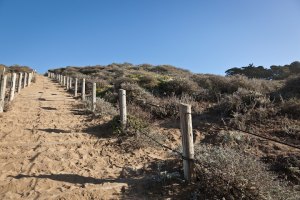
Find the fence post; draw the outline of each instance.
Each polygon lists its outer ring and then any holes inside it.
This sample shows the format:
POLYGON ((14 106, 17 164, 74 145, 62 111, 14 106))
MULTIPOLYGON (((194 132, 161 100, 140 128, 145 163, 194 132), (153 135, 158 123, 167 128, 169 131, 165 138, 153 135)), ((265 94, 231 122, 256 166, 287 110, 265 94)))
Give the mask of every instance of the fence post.
POLYGON ((6 86, 7 79, 7 75, 2 75, 1 83, 0 94, 0 113, 2 113, 4 109, 5 98, 6 86))
POLYGON ((122 128, 123 129, 125 129, 127 122, 127 116, 126 99, 126 90, 122 89, 119 89, 119 99, 120 115, 120 120, 122 128))
POLYGON ((29 73, 28 76, 28 86, 30 86, 31 85, 32 73, 29 73))
POLYGON ((75 78, 75 82, 74 91, 74 96, 77 97, 78 83, 78 78, 75 78))
POLYGON ((24 79, 24 89, 27 85, 27 83, 28 73, 25 72, 24 79))
POLYGON ((68 91, 69 89, 69 85, 70 81, 69 83, 69 77, 67 75, 66 82, 66 87, 68 91))
POLYGON ((72 82, 73 78, 71 76, 69 79, 69 87, 70 91, 72 88, 72 84, 73 80, 72 82))
POLYGON ((19 74, 18 87, 18 88, 17 92, 20 93, 21 92, 22 82, 23 74, 21 71, 19 74))
POLYGON ((10 92, 10 96, 9 101, 12 101, 14 98, 15 91, 16 85, 16 73, 12 73, 11 85, 10 92))
POLYGON ((82 100, 85 100, 85 78, 83 78, 82 83, 82 90, 81 94, 82 100))
POLYGON ((63 86, 66 86, 66 76, 63 76, 63 86))
POLYGON ((96 108, 96 82, 93 82, 92 93, 92 111, 94 112, 96 108))
POLYGON ((28 73, 27 78, 27 86, 31 85, 30 84, 30 73, 28 73))
POLYGON ((194 162, 193 164, 194 154, 193 137, 192 124, 191 109, 191 105, 185 104, 180 104, 180 123, 182 140, 183 154, 183 158, 184 156, 183 162, 184 178, 189 182, 191 181, 194 168, 194 162))

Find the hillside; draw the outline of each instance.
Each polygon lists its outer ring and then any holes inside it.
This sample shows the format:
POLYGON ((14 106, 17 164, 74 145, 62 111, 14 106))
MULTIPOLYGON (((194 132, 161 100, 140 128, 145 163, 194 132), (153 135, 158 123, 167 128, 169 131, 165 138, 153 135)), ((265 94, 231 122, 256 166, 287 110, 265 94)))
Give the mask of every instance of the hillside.
MULTIPOLYGON (((178 106, 180 102, 192 104, 193 125, 197 157, 203 163, 209 165, 208 170, 215 171, 221 170, 217 175, 223 177, 233 186, 242 184, 246 194, 254 195, 259 190, 249 191, 249 187, 260 188, 259 193, 266 195, 275 189, 270 185, 278 185, 270 181, 275 179, 283 184, 299 188, 300 180, 299 166, 300 160, 299 152, 300 142, 300 77, 296 75, 280 81, 273 80, 251 79, 238 75, 226 77, 206 74, 194 74, 189 71, 166 65, 154 66, 148 64, 136 66, 128 63, 104 66, 70 67, 48 70, 55 73, 79 78, 85 78, 87 82, 87 90, 91 92, 92 82, 97 82, 97 107, 95 113, 98 118, 107 120, 117 137, 130 138, 138 133, 153 129, 158 131, 151 136, 162 143, 167 144, 174 139, 169 137, 178 129, 178 106), (117 118, 117 93, 120 88, 127 90, 127 97, 130 122, 126 132, 120 132, 114 125, 117 118), (266 169, 271 170, 271 174, 266 173, 266 169), (257 179, 258 173, 260 177, 261 181, 257 179)), ((194 189, 194 195, 200 195, 204 191, 215 195, 219 198, 226 194, 229 199, 232 194, 227 194, 231 190, 218 181, 212 181, 216 176, 203 172, 199 184, 208 186, 194 189)), ((141 147, 153 145, 144 138, 137 142, 141 147)), ((280 194, 279 198, 285 199, 283 189, 276 189, 280 194)), ((86 107, 90 105, 89 101, 85 101, 86 107)), ((174 148, 181 148, 175 144, 174 148)))

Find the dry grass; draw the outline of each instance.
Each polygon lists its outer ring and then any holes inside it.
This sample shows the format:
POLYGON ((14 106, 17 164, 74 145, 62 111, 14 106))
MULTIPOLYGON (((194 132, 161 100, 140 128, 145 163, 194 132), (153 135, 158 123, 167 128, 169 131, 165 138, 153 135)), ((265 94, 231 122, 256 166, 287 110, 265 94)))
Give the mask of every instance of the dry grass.
POLYGON ((276 180, 276 176, 268 172, 267 166, 266 166, 255 158, 242 152, 225 147, 221 147, 198 145, 195 149, 196 160, 201 163, 202 166, 198 166, 201 170, 201 174, 198 174, 200 181, 200 189, 205 191, 205 194, 209 196, 215 196, 216 198, 235 199, 300 199, 300 193, 292 188, 276 180))

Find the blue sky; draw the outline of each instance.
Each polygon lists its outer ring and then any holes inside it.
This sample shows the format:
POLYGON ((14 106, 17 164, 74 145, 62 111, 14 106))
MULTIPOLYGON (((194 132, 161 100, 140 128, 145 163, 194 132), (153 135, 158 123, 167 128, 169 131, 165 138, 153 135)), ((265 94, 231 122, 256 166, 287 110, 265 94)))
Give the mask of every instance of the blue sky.
POLYGON ((199 73, 208 73, 223 74, 227 68, 246 66, 251 63, 268 67, 273 64, 284 65, 300 59, 300 0, 209 0, 205 1, 197 0, 74 0, 0 0, 0 63, 8 65, 18 64, 31 66, 40 72, 44 72, 50 68, 66 66, 83 66, 88 65, 130 62, 136 64, 146 63, 153 64, 169 64, 190 70, 199 73))

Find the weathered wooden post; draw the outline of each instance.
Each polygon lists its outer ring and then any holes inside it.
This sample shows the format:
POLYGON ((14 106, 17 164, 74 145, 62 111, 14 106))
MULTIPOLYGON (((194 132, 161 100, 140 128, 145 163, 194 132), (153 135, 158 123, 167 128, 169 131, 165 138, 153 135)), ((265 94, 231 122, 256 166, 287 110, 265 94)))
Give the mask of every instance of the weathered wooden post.
POLYGON ((4 109, 5 99, 6 85, 7 79, 7 75, 2 75, 0 90, 0 113, 2 113, 4 109))
POLYGON ((49 71, 48 72, 47 74, 48 76, 49 79, 51 75, 49 71))
POLYGON ((92 93, 92 111, 94 112, 96 108, 96 82, 93 82, 92 93))
POLYGON ((74 96, 77 97, 78 83, 78 78, 75 78, 75 82, 74 91, 74 96))
POLYGON ((67 76, 66 83, 67 81, 66 85, 66 89, 69 90, 70 86, 69 87, 70 80, 69 82, 70 78, 70 77, 67 76))
POLYGON ((81 94, 82 100, 85 100, 85 80, 83 77, 82 84, 82 89, 81 94))
POLYGON ((126 127, 127 121, 127 114, 126 97, 126 90, 122 89, 119 89, 119 99, 120 115, 120 120, 122 128, 123 129, 127 128, 126 127))
POLYGON ((27 83, 28 73, 25 72, 24 79, 24 89, 27 85, 27 83))
POLYGON ((31 85, 30 84, 30 73, 28 73, 27 78, 27 86, 31 85))
POLYGON ((12 101, 14 98, 15 91, 16 85, 16 73, 12 73, 12 76, 11 79, 12 77, 11 81, 10 96, 9 101, 12 101))
POLYGON ((21 92, 22 84, 23 73, 21 71, 19 74, 18 87, 18 88, 17 92, 20 93, 21 92))
POLYGON ((28 86, 32 85, 31 84, 32 77, 32 73, 29 73, 28 76, 28 86))
POLYGON ((66 84, 66 76, 63 76, 63 86, 67 85, 66 84))
POLYGON ((183 163, 184 177, 189 183, 192 179, 192 176, 194 168, 194 162, 193 164, 194 156, 193 133, 192 126, 191 105, 185 104, 180 104, 180 123, 182 140, 183 154, 183 158, 184 156, 183 163))
POLYGON ((72 89, 72 85, 73 79, 71 76, 69 79, 69 89, 71 90, 72 89))

